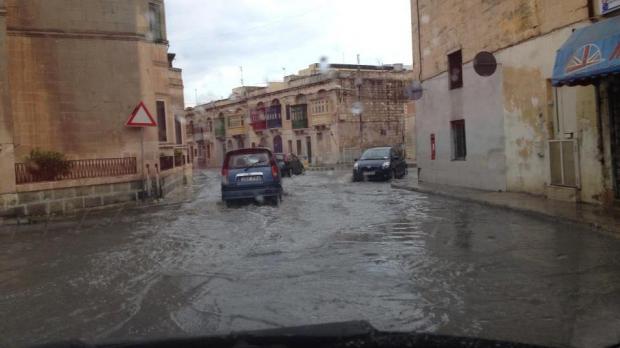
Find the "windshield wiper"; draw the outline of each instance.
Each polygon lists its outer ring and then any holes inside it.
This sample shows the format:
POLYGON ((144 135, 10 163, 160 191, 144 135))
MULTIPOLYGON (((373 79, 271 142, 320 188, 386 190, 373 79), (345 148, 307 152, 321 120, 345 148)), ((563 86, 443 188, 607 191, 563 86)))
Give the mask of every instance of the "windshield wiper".
POLYGON ((268 163, 268 161, 260 161, 244 168, 244 170, 246 173, 249 169, 263 165, 268 163))

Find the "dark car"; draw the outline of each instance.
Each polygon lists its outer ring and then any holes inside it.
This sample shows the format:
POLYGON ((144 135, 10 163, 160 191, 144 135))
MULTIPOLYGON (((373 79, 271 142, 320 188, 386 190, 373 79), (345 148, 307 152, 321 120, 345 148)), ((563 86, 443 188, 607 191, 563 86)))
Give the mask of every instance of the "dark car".
POLYGON ((233 201, 250 199, 254 199, 258 201, 269 201, 276 205, 281 201, 282 195, 281 174, 275 158, 270 150, 262 148, 252 148, 250 149, 241 149, 228 152, 225 157, 222 169, 222 178, 221 189, 222 199, 228 206, 233 201))
POLYGON ((291 177, 292 173, 290 168, 289 166, 289 162, 287 156, 287 155, 281 153, 277 153, 273 155, 275 156, 275 158, 281 173, 282 177, 291 177))
POLYGON ((295 155, 290 153, 287 157, 287 165, 290 170, 291 173, 295 175, 300 175, 304 173, 305 172, 305 168, 303 164, 299 158, 295 155))
POLYGON ((393 178, 403 178, 407 173, 407 165, 405 161, 393 147, 378 147, 374 148, 371 148, 365 151, 359 160, 356 160, 353 170, 353 181, 362 181, 366 179, 378 179, 389 180, 393 178))

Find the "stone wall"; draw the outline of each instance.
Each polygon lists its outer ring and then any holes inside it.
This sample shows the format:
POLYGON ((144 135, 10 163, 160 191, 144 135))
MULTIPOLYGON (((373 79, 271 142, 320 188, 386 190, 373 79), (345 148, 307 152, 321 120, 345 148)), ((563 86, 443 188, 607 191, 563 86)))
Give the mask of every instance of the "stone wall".
POLYGON ((0 217, 30 216, 61 215, 71 214, 82 210, 138 200, 142 191, 142 181, 133 181, 121 183, 98 185, 84 186, 50 190, 26 192, 20 192, 13 194, 0 195, 0 217))
MULTIPOLYGON (((69 215, 84 210, 103 207, 140 200, 144 197, 143 181, 133 179, 129 181, 120 181, 104 184, 85 184, 69 187, 59 187, 51 184, 63 182, 33 184, 20 187, 21 192, 0 195, 0 223, 2 218, 8 218, 26 216, 52 216, 69 215), (37 190, 24 190, 28 186, 41 188, 37 190)), ((192 178, 192 165, 181 166, 162 173, 160 180, 162 193, 164 197, 180 187, 191 184, 192 178)))

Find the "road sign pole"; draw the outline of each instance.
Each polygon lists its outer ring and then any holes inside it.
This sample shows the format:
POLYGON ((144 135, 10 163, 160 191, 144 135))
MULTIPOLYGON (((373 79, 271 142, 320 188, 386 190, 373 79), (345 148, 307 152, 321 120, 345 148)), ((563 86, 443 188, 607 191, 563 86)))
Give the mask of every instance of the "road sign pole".
POLYGON ((143 126, 141 129, 141 158, 142 176, 144 180, 145 173, 145 169, 144 150, 144 135, 145 129, 143 126))

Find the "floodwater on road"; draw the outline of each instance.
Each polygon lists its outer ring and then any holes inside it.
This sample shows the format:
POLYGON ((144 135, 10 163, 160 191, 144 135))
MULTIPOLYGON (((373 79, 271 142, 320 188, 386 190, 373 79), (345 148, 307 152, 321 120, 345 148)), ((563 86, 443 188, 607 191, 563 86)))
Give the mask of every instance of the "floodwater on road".
POLYGON ((392 189, 388 183, 352 183, 345 172, 312 173, 286 180, 284 202, 278 207, 250 204, 227 209, 219 200, 219 176, 214 172, 196 172, 192 201, 146 209, 120 209, 89 213, 75 219, 28 226, 0 226, 0 314, 0 346, 21 346, 73 338, 102 342, 128 339, 204 335, 236 331, 365 319, 380 330, 429 332, 507 340, 561 347, 600 347, 620 342, 620 241, 574 225, 562 224, 513 212, 455 200, 392 189))

